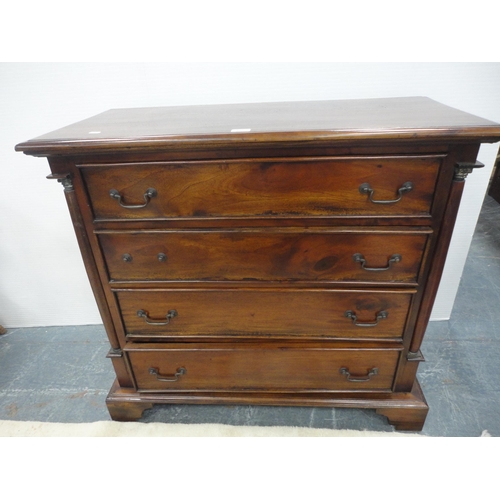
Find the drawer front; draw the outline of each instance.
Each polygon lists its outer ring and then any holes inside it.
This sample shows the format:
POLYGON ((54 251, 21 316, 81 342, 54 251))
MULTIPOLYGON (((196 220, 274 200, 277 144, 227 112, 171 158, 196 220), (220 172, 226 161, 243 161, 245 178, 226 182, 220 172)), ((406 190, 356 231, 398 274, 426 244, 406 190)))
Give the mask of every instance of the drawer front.
POLYGON ((216 337, 252 337, 357 338, 402 338, 412 296, 412 292, 390 291, 354 291, 303 289, 218 290, 214 289, 171 290, 161 291, 124 291, 116 293, 122 315, 126 333, 130 338, 164 338, 187 337, 193 338, 216 337))
POLYGON ((327 232, 218 230, 212 231, 115 232, 101 233, 99 238, 104 254, 110 278, 117 281, 171 280, 238 281, 243 280, 300 281, 396 282, 417 283, 424 248, 428 237, 428 233, 376 232, 327 232))
POLYGON ((167 162, 80 166, 96 219, 140 219, 190 217, 200 218, 223 217, 327 216, 360 215, 425 215, 430 213, 437 176, 443 156, 405 156, 401 157, 361 157, 357 158, 225 160, 200 162, 167 162))
POLYGON ((205 391, 252 391, 267 390, 275 392, 298 391, 320 392, 325 391, 342 391, 391 390, 400 351, 396 349, 345 349, 238 345, 234 344, 214 346, 174 344, 153 348, 142 345, 125 350, 134 375, 138 392, 205 391))

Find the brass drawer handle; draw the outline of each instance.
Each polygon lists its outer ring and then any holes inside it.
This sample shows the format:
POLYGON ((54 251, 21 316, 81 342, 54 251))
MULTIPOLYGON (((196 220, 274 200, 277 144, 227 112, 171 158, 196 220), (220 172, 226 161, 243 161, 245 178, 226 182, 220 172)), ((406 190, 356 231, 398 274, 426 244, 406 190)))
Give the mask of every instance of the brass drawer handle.
POLYGON ((373 322, 367 323, 363 323, 357 322, 357 315, 351 310, 349 310, 344 313, 344 317, 352 319, 353 324, 358 327, 373 327, 377 326, 380 320, 385 319, 389 316, 387 311, 380 311, 376 316, 376 320, 373 322))
POLYGON ((169 310, 167 315, 166 316, 167 321, 154 321, 156 320, 151 321, 151 319, 146 311, 142 310, 138 310, 137 312, 137 316, 143 318, 147 324, 158 326, 164 326, 169 324, 171 319, 177 316, 178 314, 176 310, 169 310))
POLYGON ((386 267, 378 268, 366 267, 366 261, 363 255, 359 253, 353 254, 353 261, 361 264, 362 269, 368 271, 372 271, 376 272, 381 271, 385 271, 390 269, 392 264, 401 262, 402 256, 398 254, 393 254, 389 259, 386 267))
POLYGON ((362 183, 359 187, 359 192, 362 194, 369 194, 369 201, 373 203, 380 204, 391 204, 399 202, 402 198, 403 194, 407 193, 413 190, 413 183, 407 180, 398 190, 398 194, 399 194, 398 198, 391 200, 374 200, 373 197, 374 190, 371 187, 369 183, 362 183))
POLYGON ((159 370, 157 368, 151 367, 149 370, 149 374, 155 376, 157 376, 156 377, 158 381, 167 382, 177 382, 181 376, 186 374, 187 370, 183 367, 178 368, 175 374, 167 376, 163 376, 159 374, 159 370))
POLYGON ((132 205, 126 204, 122 202, 122 195, 115 189, 111 189, 109 192, 111 198, 116 199, 119 203, 121 207, 129 209, 136 209, 145 208, 148 204, 151 199, 157 196, 157 191, 153 188, 148 188, 144 194, 144 204, 132 205))
POLYGON ((378 374, 378 368, 373 368, 368 371, 367 375, 368 376, 364 378, 352 377, 347 367, 343 367, 341 368, 340 369, 340 373, 345 376, 346 376, 347 380, 351 382, 368 382, 374 376, 378 374))

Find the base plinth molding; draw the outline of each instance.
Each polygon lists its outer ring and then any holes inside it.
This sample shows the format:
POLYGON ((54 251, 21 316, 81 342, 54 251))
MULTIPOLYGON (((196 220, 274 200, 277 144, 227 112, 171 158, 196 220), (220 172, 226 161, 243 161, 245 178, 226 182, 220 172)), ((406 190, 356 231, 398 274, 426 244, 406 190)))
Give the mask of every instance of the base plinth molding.
POLYGON ((191 404, 252 405, 324 407, 372 409, 387 417, 390 424, 395 426, 395 430, 407 430, 418 431, 422 429, 429 409, 417 380, 412 391, 408 393, 361 393, 357 396, 334 393, 274 393, 252 392, 217 393, 201 392, 140 393, 131 388, 120 388, 116 381, 107 397, 106 403, 112 419, 120 421, 132 421, 139 420, 145 410, 150 409, 156 404, 191 404))

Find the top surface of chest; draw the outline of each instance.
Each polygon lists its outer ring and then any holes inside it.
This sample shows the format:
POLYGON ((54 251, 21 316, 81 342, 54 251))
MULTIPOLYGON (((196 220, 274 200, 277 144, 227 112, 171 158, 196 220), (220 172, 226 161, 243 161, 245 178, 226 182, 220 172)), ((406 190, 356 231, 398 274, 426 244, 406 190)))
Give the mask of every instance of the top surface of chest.
POLYGON ((76 153, 145 150, 154 148, 187 146, 191 148, 214 146, 281 144, 329 143, 336 141, 368 140, 377 142, 391 140, 433 140, 495 142, 500 138, 500 125, 444 105, 425 97, 378 99, 209 105, 121 109, 113 109, 74 124, 17 145, 15 149, 30 154, 44 156, 76 153))

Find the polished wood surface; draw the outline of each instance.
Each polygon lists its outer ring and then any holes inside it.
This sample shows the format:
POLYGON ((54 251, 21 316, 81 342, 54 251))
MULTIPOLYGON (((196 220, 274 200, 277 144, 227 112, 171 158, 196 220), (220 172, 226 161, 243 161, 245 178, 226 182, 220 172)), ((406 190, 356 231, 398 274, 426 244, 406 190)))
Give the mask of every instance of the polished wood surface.
POLYGON ((419 232, 382 230, 378 231, 329 231, 284 229, 279 231, 274 230, 203 230, 160 232, 132 232, 128 233, 112 232, 99 234, 99 240, 105 256, 110 279, 123 281, 144 280, 247 281, 251 280, 272 281, 341 281, 352 282, 361 281, 417 283, 423 254, 428 237, 427 231, 419 232), (366 259, 365 268, 352 257, 359 253, 366 259), (401 255, 401 261, 390 263, 392 255, 401 255), (124 260, 123 254, 128 254, 132 260, 124 260), (165 260, 159 260, 158 254, 165 254, 165 260))
POLYGON ((66 127, 18 145, 17 150, 36 155, 68 154, 137 149, 152 149, 164 147, 183 148, 238 146, 251 143, 313 142, 356 140, 439 140, 455 141, 476 139, 485 142, 496 142, 500 132, 500 125, 442 104, 425 97, 403 97, 397 98, 327 101, 285 102, 119 109, 113 109, 66 127))
POLYGON ((218 337, 273 338, 327 337, 334 338, 402 338, 413 291, 390 291, 372 290, 347 291, 332 289, 265 289, 240 289, 224 290, 209 288, 193 290, 172 289, 167 291, 120 291, 116 293, 128 338, 177 338, 181 337, 212 338, 218 337), (163 326, 169 310, 175 310, 178 314, 163 326), (143 309, 148 315, 150 323, 136 314, 143 309), (356 314, 356 321, 346 315, 347 310, 356 314), (382 319, 377 320, 377 316, 386 313, 382 319))
POLYGON ((449 246, 453 233, 456 215, 458 212, 463 191, 465 185, 464 181, 456 181, 452 183, 448 200, 447 209, 441 229, 440 236, 431 266, 431 272, 428 280, 426 284, 427 292, 427 299, 422 305, 419 316, 415 324, 414 332, 410 348, 411 352, 417 352, 420 348, 425 332, 427 325, 431 315, 435 297, 438 289, 444 267, 449 246))
POLYGON ((230 405, 305 406, 365 409, 372 409, 387 417, 390 423, 401 431, 418 431, 422 429, 429 409, 417 379, 410 392, 398 392, 376 391, 364 392, 360 391, 344 392, 337 392, 331 391, 322 393, 303 391, 294 393, 286 392, 252 391, 228 392, 218 391, 214 392, 196 391, 143 392, 139 393, 133 388, 119 386, 115 383, 108 394, 107 401, 108 408, 113 419, 121 421, 138 420, 141 416, 143 411, 149 409, 155 404, 185 404, 230 405))
POLYGON ((424 360, 420 347, 437 291, 467 174, 474 169, 480 143, 500 141, 500 126, 427 99, 408 98, 296 103, 278 103, 113 110, 16 146, 17 151, 48 157, 52 176, 63 184, 75 231, 111 346, 109 353, 117 378, 106 400, 112 419, 133 421, 154 404, 176 403, 225 404, 308 405, 375 409, 400 430, 420 430, 429 409, 416 378, 419 363, 424 360))
POLYGON ((140 344, 125 350, 134 372, 138 391, 190 391, 195 390, 214 391, 269 390, 279 392, 305 390, 319 392, 331 390, 387 390, 391 388, 400 351, 396 349, 336 349, 328 346, 310 347, 259 344, 187 345, 180 344, 152 346, 140 344), (185 375, 171 376, 178 372, 179 368, 185 368, 185 375), (151 368, 156 368, 158 374, 149 373, 151 368), (341 368, 346 368, 348 375, 341 374, 341 368), (375 368, 377 373, 368 375, 375 368))
POLYGON ((395 215, 425 215, 430 213, 441 156, 412 156, 311 159, 307 158, 296 159, 292 158, 259 160, 225 160, 206 162, 160 162, 91 166, 83 166, 82 171, 96 219, 137 219, 187 217, 209 218, 215 216, 262 216, 395 215), (407 182, 413 183, 413 189, 402 195, 401 201, 394 203, 378 203, 370 201, 369 196, 360 192, 360 186, 367 182, 374 191, 373 199, 378 202, 398 199, 398 190, 407 182), (156 189, 157 195, 149 200, 145 208, 131 209, 123 207, 108 194, 114 188, 123 198, 122 204, 137 205, 144 204, 144 193, 151 188, 156 189))

